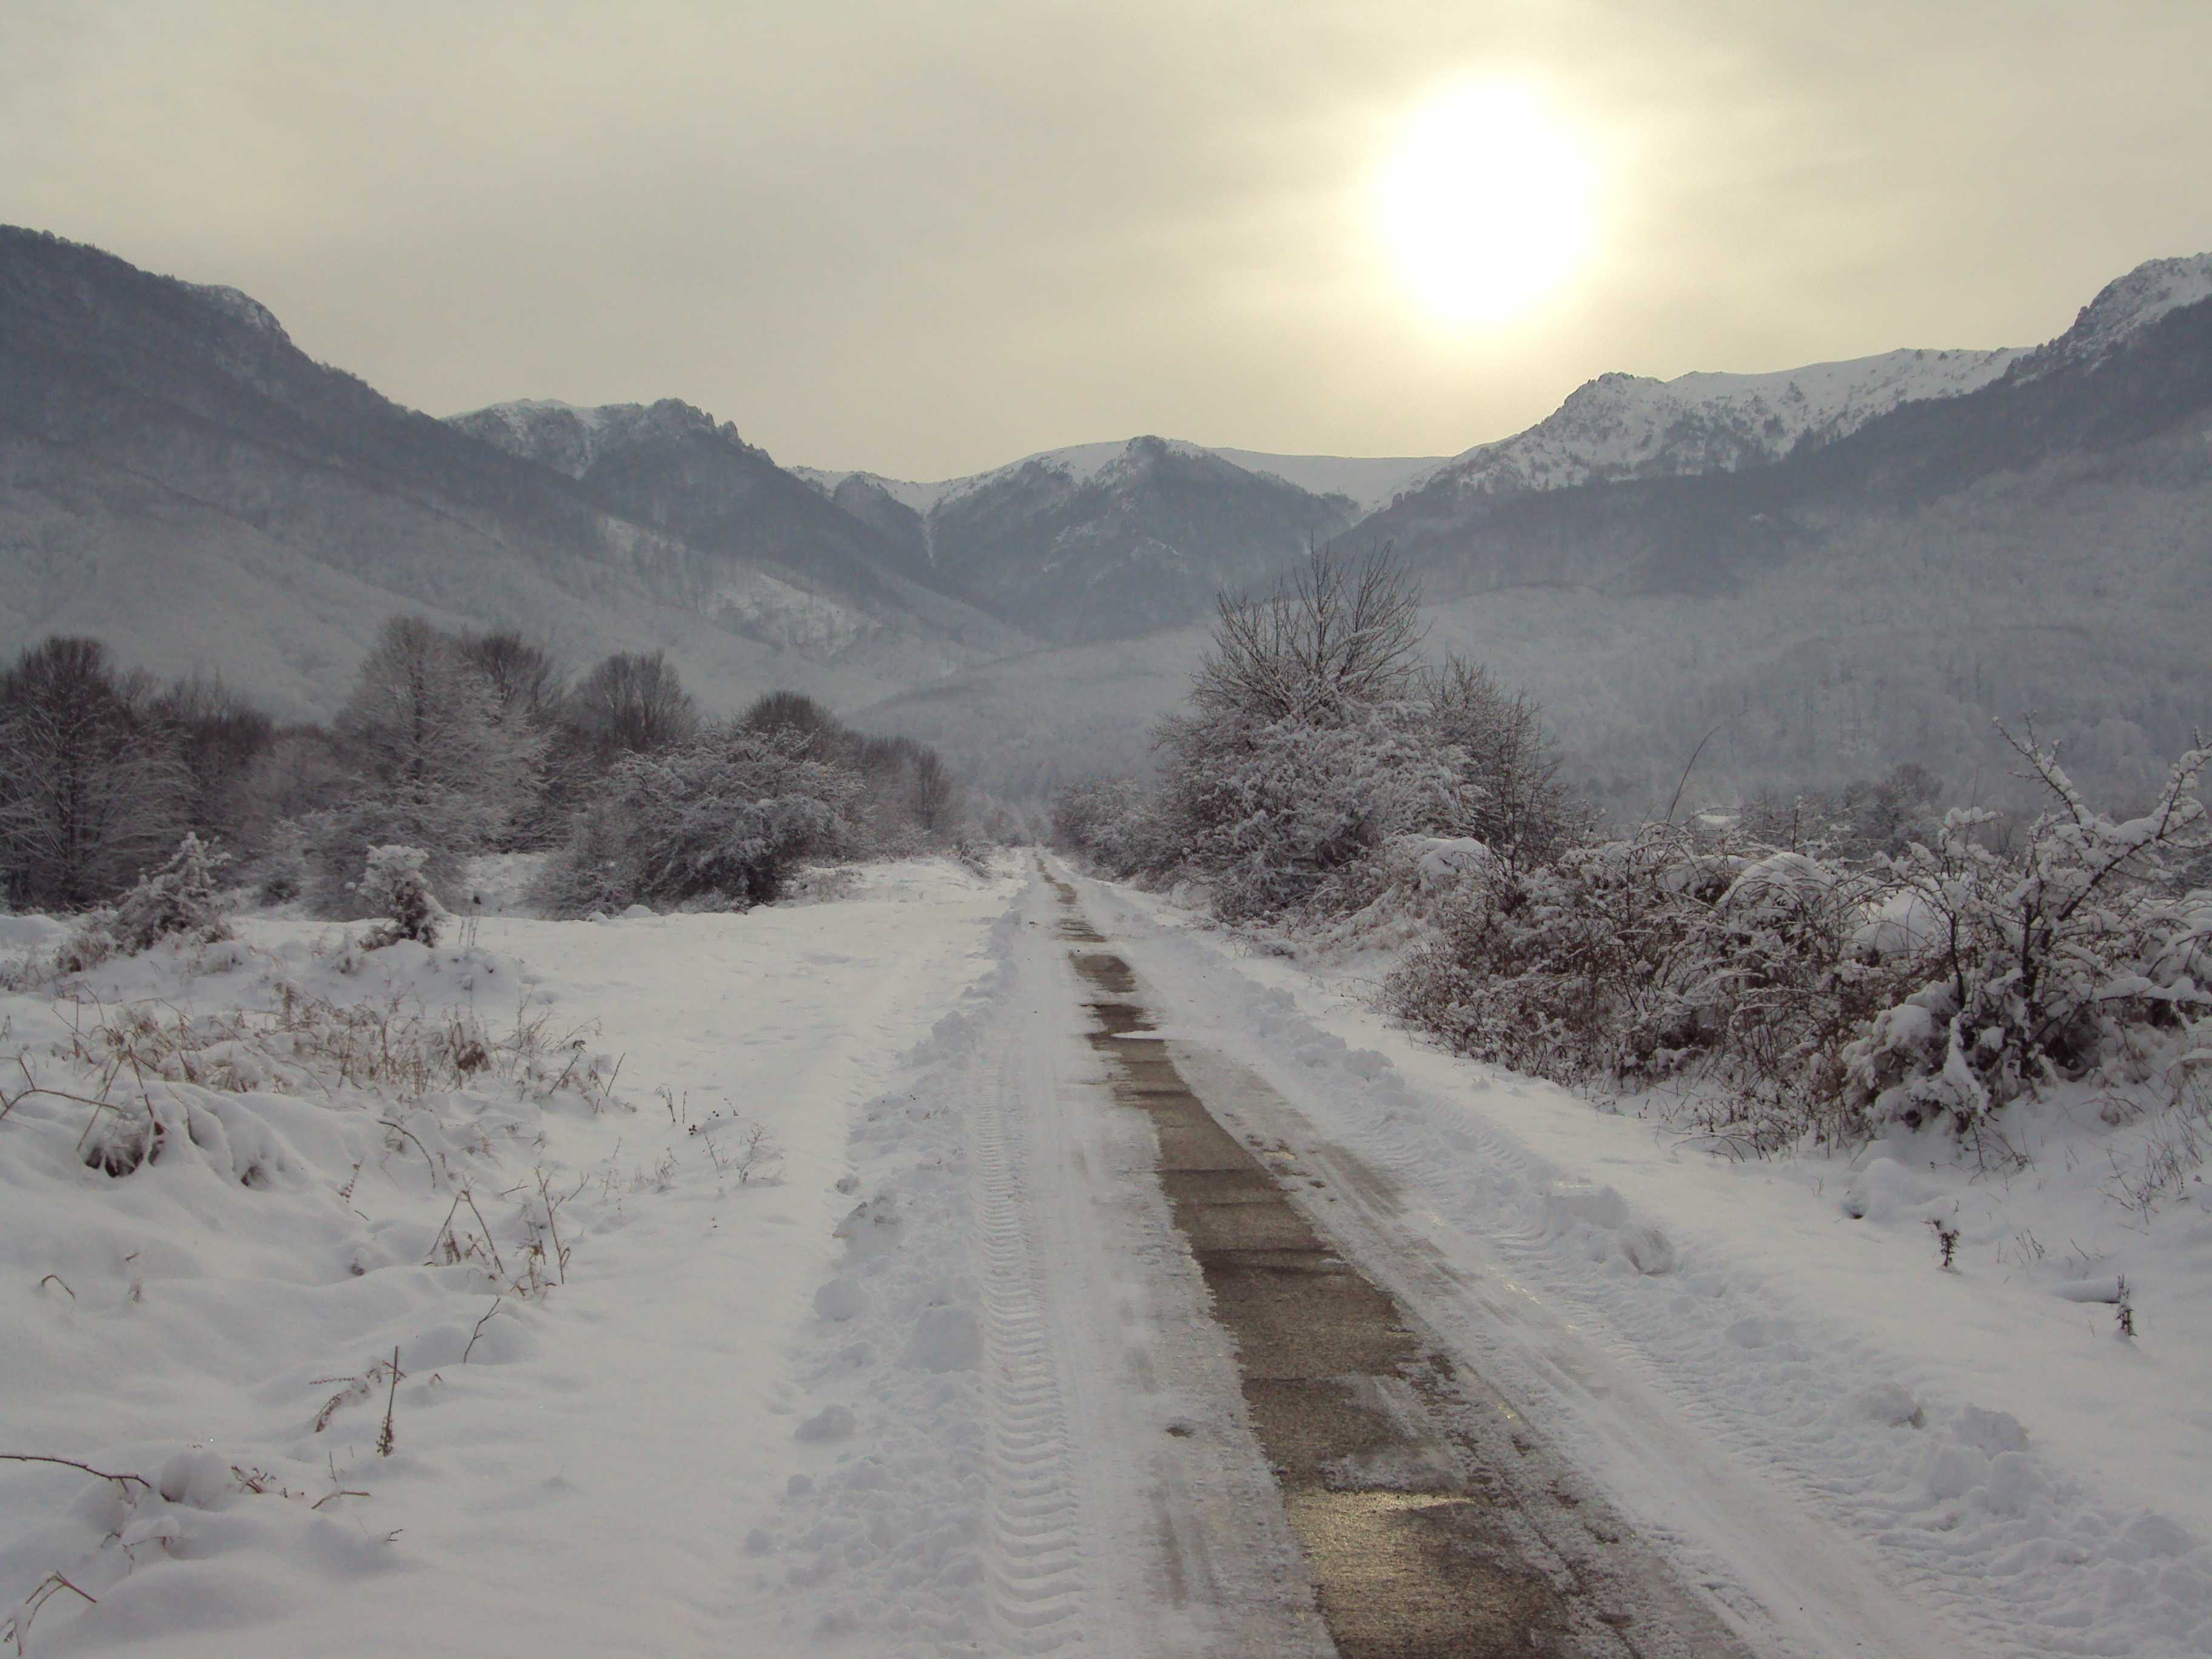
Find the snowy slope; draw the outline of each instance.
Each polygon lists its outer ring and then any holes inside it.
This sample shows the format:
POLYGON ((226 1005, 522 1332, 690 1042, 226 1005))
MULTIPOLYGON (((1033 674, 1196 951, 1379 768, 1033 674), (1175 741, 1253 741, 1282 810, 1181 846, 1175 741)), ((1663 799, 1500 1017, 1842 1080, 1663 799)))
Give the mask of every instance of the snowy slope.
POLYGON ((1445 460, 1441 457, 1344 457, 1277 454, 1216 447, 1211 453, 1249 471, 1275 476, 1317 495, 1336 495, 1350 499, 1363 511, 1370 512, 1383 506, 1415 479, 1427 475, 1445 460))
MULTIPOLYGON (((1436 469, 1446 457, 1347 457, 1279 454, 1166 440, 1172 450, 1187 455, 1210 454, 1252 473, 1273 476, 1316 495, 1342 495, 1364 512, 1383 506, 1411 481, 1436 469)), ((1139 441, 1133 439, 1045 450, 977 475, 928 482, 895 480, 875 473, 802 467, 792 469, 825 494, 833 494, 848 478, 865 479, 915 512, 927 514, 940 502, 962 496, 1033 466, 1081 484, 1127 460, 1139 441)))
POLYGON ((1830 441, 1910 401, 1960 395, 1996 380, 2023 354, 2009 349, 1992 351, 1902 350, 1867 358, 1759 374, 1692 373, 1667 382, 1616 372, 1587 382, 1540 424, 1506 440, 1477 447, 1416 482, 1468 495, 1503 494, 1630 479, 1729 471, 1778 459, 1801 443, 1830 441))
MULTIPOLYGON (((983 472, 935 481, 898 481, 872 473, 797 467, 792 471, 829 495, 848 478, 859 477, 873 483, 899 501, 925 516, 945 504, 1026 476, 1048 476, 1073 487, 1087 484, 1135 460, 1142 438, 1071 446, 1036 453, 983 472)), ((1177 440, 1152 440, 1164 443, 1172 453, 1191 457, 1205 453, 1198 446, 1177 440)))
POLYGON ((2193 256, 2150 260, 2106 286, 2081 313, 2067 332, 2032 354, 2021 372, 2040 375, 2063 364, 2094 362, 2175 310, 2212 298, 2212 252, 2193 256))

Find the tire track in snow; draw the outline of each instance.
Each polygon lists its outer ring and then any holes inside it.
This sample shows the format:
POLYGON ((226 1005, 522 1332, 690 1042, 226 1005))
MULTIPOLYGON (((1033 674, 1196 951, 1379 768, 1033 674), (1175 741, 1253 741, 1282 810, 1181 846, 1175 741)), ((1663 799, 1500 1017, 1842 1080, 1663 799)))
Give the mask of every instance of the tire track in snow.
POLYGON ((973 1116, 971 1139, 986 1281, 983 1297, 989 1413, 990 1553, 986 1571, 993 1618, 1010 1652, 1046 1654, 1082 1648, 1086 1572, 1082 1486, 1075 1462, 1045 1277, 1030 1210, 1026 1144, 1021 1124, 1018 1033, 1006 1031, 993 1087, 973 1116))

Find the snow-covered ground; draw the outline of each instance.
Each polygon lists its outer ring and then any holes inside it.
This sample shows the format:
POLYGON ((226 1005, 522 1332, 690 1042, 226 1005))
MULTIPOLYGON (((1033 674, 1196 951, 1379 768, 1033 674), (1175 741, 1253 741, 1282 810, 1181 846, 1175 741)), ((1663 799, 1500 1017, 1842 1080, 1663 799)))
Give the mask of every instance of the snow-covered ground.
MULTIPOLYGON (((256 919, 197 968, 159 954, 98 971, 98 1004, 0 998, 6 1047, 52 1094, 15 1097, 0 1133, 0 1451, 88 1464, 0 1463, 0 1618, 30 1608, 27 1653, 1326 1653, 1291 1534, 1244 1416, 1231 1352, 1152 1178, 1146 1121, 1110 1104, 1048 889, 1006 859, 990 881, 941 861, 872 866, 848 895, 745 915, 556 923, 489 915, 446 947, 345 953, 325 925, 256 919), (131 1149, 120 1117, 85 1104, 104 1073, 114 1098, 153 1101, 164 1141, 127 1174, 87 1167, 85 1150, 131 1149), (459 1055, 480 1024, 486 1060, 405 1073, 377 1054, 459 1055), (347 1047, 325 1010, 377 1010, 347 1047)), ((1640 1119, 1432 1052, 1367 1012, 1354 970, 1316 971, 1249 951, 1162 900, 1083 882, 1089 916, 1131 964, 1184 1073, 1214 1109, 1327 1179, 1301 1199, 1320 1225, 1595 1480, 1763 1653, 2201 1655, 2212 1639, 2209 1218, 2181 1205, 2138 1230, 2074 1159, 2094 1139, 2051 1121, 2024 1173, 1973 1180, 1908 1142, 1832 1163, 1725 1164, 1640 1119), (2126 1273, 2141 1332, 2122 1341, 2099 1286, 2126 1273), (1960 1229, 1957 1271, 1938 1267, 1930 1218, 1960 1229)))
POLYGON ((541 1011, 556 1077, 575 1027, 612 1089, 519 1099, 495 1066, 467 1091, 334 1088, 327 1066, 280 1079, 261 1048, 259 1088, 147 1082, 163 1113, 188 1133, 120 1178, 84 1166, 78 1145, 93 1109, 44 1095, 17 1103, 0 1133, 0 1452, 76 1459, 155 1489, 52 1465, 0 1464, 0 1620, 58 1572, 93 1598, 51 1589, 28 1625, 27 1653, 725 1653, 757 1621, 763 1570, 746 1540, 776 1513, 793 1477, 830 1455, 795 1432, 817 1411, 792 1360, 841 1246, 854 1116, 989 964, 988 931, 1014 890, 937 863, 875 867, 851 898, 746 915, 568 923, 485 920, 474 950, 398 946, 351 961, 315 950, 338 930, 310 922, 253 921, 198 974, 149 957, 93 975, 106 1010, 1 998, 13 1096, 17 1049, 44 1085, 82 1093, 88 1071, 66 1059, 74 1032, 149 997, 164 1019, 303 1002, 421 1010, 431 1023, 473 1006, 495 1039, 541 1011), (757 1125, 781 1154, 744 1175, 745 1142, 757 1125), (543 1220, 542 1168, 566 1255, 566 1285, 543 1220), (532 1236, 543 1239, 538 1295, 527 1291, 532 1236), (376 1450, 389 1403, 395 1449, 376 1450))

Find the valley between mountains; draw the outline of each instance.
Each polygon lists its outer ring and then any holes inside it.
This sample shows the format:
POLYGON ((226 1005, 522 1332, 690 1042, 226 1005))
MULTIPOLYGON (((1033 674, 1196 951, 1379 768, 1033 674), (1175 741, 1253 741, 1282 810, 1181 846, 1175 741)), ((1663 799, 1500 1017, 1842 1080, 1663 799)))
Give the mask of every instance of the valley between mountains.
POLYGON ((1267 588, 1316 543, 1394 546, 1425 585, 1432 650, 1469 655, 1541 702, 1584 787, 1623 813, 1662 803, 1701 739, 1700 781, 1716 798, 1842 783, 1913 761, 2008 786, 1989 725, 2032 711, 2094 788, 2140 793, 2197 720, 2212 489, 2212 255, 2154 260, 2113 282, 2042 347, 1910 350, 1772 373, 1598 376, 1533 428, 1446 457, 1375 459, 1275 455, 1149 436, 1047 451, 972 477, 925 483, 781 465, 724 421, 677 400, 583 409, 528 399, 432 421, 296 349, 276 318, 241 293, 143 272, 105 253, 27 230, 0 231, 0 650, 55 632, 89 633, 157 675, 214 672, 285 717, 326 717, 379 627, 404 613, 452 628, 516 629, 580 665, 616 649, 663 649, 710 707, 733 707, 777 687, 812 694, 868 729, 921 738, 996 793, 1037 799, 1073 777, 1147 765, 1145 736, 1200 656, 1215 593, 1267 588))

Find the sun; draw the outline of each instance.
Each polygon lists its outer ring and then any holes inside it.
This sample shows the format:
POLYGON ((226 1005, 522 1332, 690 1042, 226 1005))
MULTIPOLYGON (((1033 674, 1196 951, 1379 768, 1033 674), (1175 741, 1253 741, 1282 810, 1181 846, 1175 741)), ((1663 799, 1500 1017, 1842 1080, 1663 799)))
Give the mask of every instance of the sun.
POLYGON ((1588 264, 1595 240, 1595 169, 1588 145, 1569 121, 1533 86, 1505 81, 1457 85, 1430 99, 1406 120, 1373 182, 1373 204, 1377 230, 1412 300, 1433 320, 1461 330, 1491 327, 1526 317, 1558 293, 1588 264))

